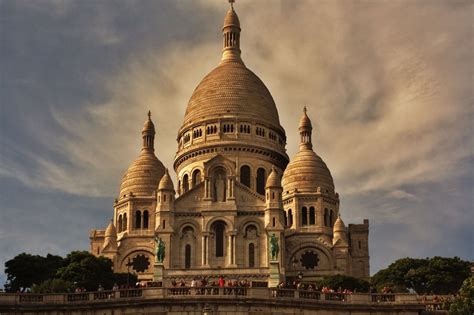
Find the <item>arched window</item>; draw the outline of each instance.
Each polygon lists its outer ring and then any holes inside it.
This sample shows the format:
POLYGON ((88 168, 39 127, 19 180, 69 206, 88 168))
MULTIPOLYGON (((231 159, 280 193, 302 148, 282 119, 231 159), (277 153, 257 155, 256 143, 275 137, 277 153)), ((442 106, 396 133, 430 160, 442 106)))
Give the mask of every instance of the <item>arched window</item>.
POLYGON ((122 215, 119 215, 118 222, 117 221, 118 232, 120 233, 122 230, 122 215))
POLYGON ((185 269, 190 269, 191 267, 191 245, 187 244, 185 247, 185 269))
POLYGON ((265 169, 261 168, 260 167, 257 171, 256 186, 256 190, 258 194, 264 195, 265 191, 265 180, 266 174, 265 169))
POLYGON ((330 212, 329 222, 331 227, 333 226, 334 222, 334 214, 332 210, 330 212))
POLYGON ((248 187, 250 187, 251 180, 250 175, 250 167, 246 165, 245 165, 240 168, 240 182, 244 185, 248 187))
POLYGON ((187 174, 186 173, 183 177, 183 192, 187 192, 189 189, 189 178, 187 174))
POLYGON ((249 267, 255 267, 255 247, 253 243, 250 243, 249 246, 248 251, 248 255, 249 267))
POLYGON ((135 216, 135 227, 136 229, 140 229, 141 227, 141 213, 140 211, 136 211, 135 216))
POLYGON ((307 208, 303 206, 301 214, 302 216, 302 224, 303 226, 308 224, 307 212, 307 208))
POLYGON ((124 231, 128 229, 127 222, 127 215, 125 212, 123 215, 123 222, 122 231, 124 231))
POLYGON ((224 255, 224 237, 225 227, 223 223, 222 222, 218 222, 215 226, 215 241, 216 239, 215 245, 216 245, 215 249, 215 253, 216 257, 223 257, 224 255))
POLYGON ((285 212, 284 217, 284 221, 285 227, 288 227, 288 213, 285 212))
POLYGON ((314 225, 316 220, 315 215, 315 209, 314 207, 310 207, 309 210, 309 223, 310 225, 314 225))
POLYGON ((143 227, 144 229, 148 229, 149 219, 149 213, 146 209, 143 213, 143 227))
POLYGON ((200 170, 196 170, 193 172, 192 179, 192 183, 193 187, 197 186, 201 181, 201 174, 200 170))
POLYGON ((290 228, 293 224, 293 216, 292 211, 290 208, 288 211, 288 225, 290 228))
POLYGON ((324 224, 325 226, 329 226, 328 220, 329 221, 328 209, 326 208, 325 207, 324 216, 324 224))

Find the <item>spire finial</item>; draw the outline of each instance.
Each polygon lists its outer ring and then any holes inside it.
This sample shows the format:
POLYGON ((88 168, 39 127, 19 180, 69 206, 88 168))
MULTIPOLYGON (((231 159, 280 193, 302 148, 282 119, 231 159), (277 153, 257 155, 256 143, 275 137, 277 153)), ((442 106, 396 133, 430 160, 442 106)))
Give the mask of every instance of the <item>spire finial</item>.
POLYGON ((307 114, 307 109, 305 105, 303 109, 304 114, 307 114))
POLYGON ((149 109, 148 114, 148 119, 151 119, 151 112, 149 109))
POLYGON ((235 0, 229 0, 230 5, 233 11, 233 3, 235 3, 235 0))

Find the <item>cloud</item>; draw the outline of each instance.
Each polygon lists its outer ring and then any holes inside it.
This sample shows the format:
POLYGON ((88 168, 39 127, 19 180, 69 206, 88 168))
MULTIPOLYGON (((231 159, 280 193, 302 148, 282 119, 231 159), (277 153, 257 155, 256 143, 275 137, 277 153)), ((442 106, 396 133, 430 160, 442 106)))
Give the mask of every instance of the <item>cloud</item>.
MULTIPOLYGON (((377 263, 378 268, 394 256, 416 254, 410 243, 435 241, 452 246, 454 237, 467 234, 462 221, 468 219, 470 193, 460 186, 472 185, 472 134, 473 102, 471 65, 473 48, 471 20, 473 4, 469 1, 257 1, 239 1, 235 6, 242 25, 241 43, 243 60, 266 84, 276 101, 281 122, 287 133, 289 156, 295 156, 299 139, 297 127, 303 105, 307 106, 313 123, 314 148, 329 166, 342 199, 341 211, 346 223, 369 218, 374 227, 371 233, 375 253, 384 256, 377 263), (379 237, 386 223, 392 236, 401 231, 391 255, 379 237), (444 240, 444 229, 449 230, 450 240, 444 240)), ((20 93, 14 99, 31 103, 23 112, 31 111, 35 114, 24 118, 23 128, 4 129, 0 175, 17 179, 29 187, 64 192, 85 198, 96 196, 111 198, 117 194, 122 174, 138 155, 141 143, 141 127, 150 108, 157 131, 155 143, 157 155, 170 170, 177 147, 176 136, 183 119, 187 102, 197 84, 219 62, 221 46, 220 27, 227 8, 217 1, 175 1, 129 7, 103 3, 80 9, 72 2, 59 2, 55 16, 72 19, 72 13, 97 12, 89 26, 81 20, 78 28, 70 29, 61 38, 80 42, 77 56, 71 51, 52 50, 65 58, 42 72, 51 75, 42 77, 35 75, 11 79, 15 86, 40 87, 38 94, 20 93), (73 72, 66 66, 74 63, 73 72), (73 54, 77 59, 67 60, 73 54)), ((434 244, 422 252, 436 252, 434 244)), ((12 124, 10 119, 1 121, 4 126, 12 124)), ((44 45, 58 44, 52 39, 44 45)), ((391 242, 387 235, 383 242, 391 242)))

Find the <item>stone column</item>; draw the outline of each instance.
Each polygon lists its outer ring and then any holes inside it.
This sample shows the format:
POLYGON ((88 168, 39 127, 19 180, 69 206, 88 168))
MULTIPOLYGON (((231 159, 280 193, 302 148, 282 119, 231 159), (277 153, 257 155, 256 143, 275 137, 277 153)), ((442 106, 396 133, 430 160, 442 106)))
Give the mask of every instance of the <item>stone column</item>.
POLYGON ((204 200, 210 200, 212 199, 211 190, 211 178, 209 177, 205 177, 204 182, 204 200))
POLYGON ((202 264, 201 262, 202 267, 209 267, 209 254, 209 235, 207 234, 203 234, 202 239, 202 264))
POLYGON ((235 238, 236 232, 234 231, 230 231, 232 232, 227 233, 227 264, 225 264, 229 267, 236 267, 235 260, 235 238))

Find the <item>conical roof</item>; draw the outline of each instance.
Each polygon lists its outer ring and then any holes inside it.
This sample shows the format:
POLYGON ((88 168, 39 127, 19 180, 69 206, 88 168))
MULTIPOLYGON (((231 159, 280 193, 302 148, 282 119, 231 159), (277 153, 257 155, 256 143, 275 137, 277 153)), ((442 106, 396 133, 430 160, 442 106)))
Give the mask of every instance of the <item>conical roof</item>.
POLYGON ((161 179, 158 188, 158 190, 170 190, 174 191, 174 186, 171 178, 169 175, 168 169, 165 169, 165 173, 161 179))
POLYGON ((281 187, 281 182, 280 177, 275 167, 272 167, 272 169, 267 179, 266 183, 265 188, 276 187, 281 187))
POLYGON ((333 231, 336 232, 346 232, 346 228, 344 223, 342 219, 339 215, 334 224, 333 231))
POLYGON ((117 236, 117 232, 114 224, 112 219, 106 229, 105 233, 105 237, 115 237, 117 236))

